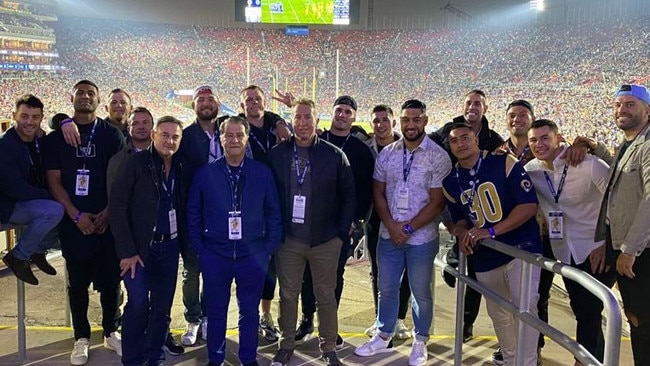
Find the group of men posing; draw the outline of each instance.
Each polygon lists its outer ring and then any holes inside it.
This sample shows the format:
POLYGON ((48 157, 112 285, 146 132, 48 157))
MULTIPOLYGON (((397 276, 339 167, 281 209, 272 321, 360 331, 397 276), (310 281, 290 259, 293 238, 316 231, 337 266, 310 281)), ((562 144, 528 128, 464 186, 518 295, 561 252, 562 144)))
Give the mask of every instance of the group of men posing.
MULTIPOLYGON (((331 130, 317 131, 318 114, 313 101, 279 93, 275 98, 291 107, 291 127, 279 116, 265 110, 265 95, 259 87, 250 86, 241 91, 241 116, 218 117, 220 103, 214 88, 206 85, 195 88, 192 105, 197 120, 186 128, 171 115, 155 119, 145 107, 132 108, 129 94, 119 88, 108 93, 107 120, 97 117, 100 91, 92 81, 82 80, 72 87, 73 117, 53 122, 54 132, 42 135, 43 103, 31 94, 17 99, 13 126, 0 137, 0 222, 27 226, 18 244, 3 259, 20 280, 37 285, 31 263, 49 275, 57 272, 45 259, 45 251, 59 238, 66 265, 75 342, 70 358, 73 366, 87 363, 90 329, 87 317, 89 285, 100 292, 104 345, 120 354, 124 365, 163 365, 165 352, 183 352, 168 331, 180 256, 183 260, 183 299, 187 325, 180 342, 192 346, 200 334, 207 342, 209 365, 222 365, 226 354, 225 332, 231 284, 234 279, 239 308, 239 357, 242 365, 257 365, 258 332, 279 345, 271 366, 287 366, 296 347, 314 332, 314 312, 318 313, 319 343, 325 365, 341 365, 336 352, 344 343, 338 332, 337 308, 341 298, 345 263, 350 253, 353 233, 367 232, 377 319, 367 332, 371 339, 354 351, 362 357, 392 350, 392 338, 414 338, 408 365, 426 365, 428 355, 426 345, 434 315, 430 285, 434 258, 438 251, 438 227, 441 220, 458 240, 458 250, 469 256, 470 275, 516 305, 522 295, 536 299, 538 294, 519 294, 521 261, 477 244, 488 237, 534 253, 543 253, 584 271, 611 287, 617 277, 630 327, 635 365, 650 364, 650 320, 643 308, 649 305, 650 263, 648 218, 650 206, 650 93, 641 85, 624 85, 615 93, 614 118, 626 137, 613 159, 597 141, 579 137, 571 147, 562 138, 557 125, 548 119, 535 120, 533 105, 520 99, 507 106, 506 117, 510 137, 505 142, 487 125, 487 96, 477 89, 465 95, 463 114, 430 135, 424 134, 428 121, 425 103, 414 99, 402 103, 398 116, 385 104, 371 109, 373 135, 367 138, 351 134, 357 111, 356 100, 344 95, 334 101, 331 130), (277 278, 279 285, 279 331, 269 311, 277 278), (403 323, 410 297, 414 327, 411 334, 403 323), (129 295, 123 315, 119 313, 122 280, 129 295), (302 299, 302 318, 297 329, 299 295, 302 299), (393 132, 398 118, 401 135, 393 132), (198 291, 201 274, 204 292, 198 291)), ((580 286, 564 279, 576 320, 577 341, 599 359, 603 358, 604 341, 601 326, 602 302, 580 286)), ((517 319, 488 299, 487 306, 500 346, 492 361, 512 366, 519 356, 530 366, 540 363, 536 329, 527 327, 525 354, 517 354, 517 319)), ((470 340, 481 296, 468 291, 463 340, 470 340)), ((532 277, 533 288, 539 287, 541 316, 551 283, 536 269, 532 277)))

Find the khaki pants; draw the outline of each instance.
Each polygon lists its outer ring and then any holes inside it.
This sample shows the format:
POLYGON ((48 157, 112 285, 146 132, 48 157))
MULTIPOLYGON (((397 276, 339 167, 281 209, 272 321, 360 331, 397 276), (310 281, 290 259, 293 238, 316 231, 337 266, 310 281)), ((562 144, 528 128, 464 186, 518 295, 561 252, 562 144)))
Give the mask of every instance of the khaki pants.
POLYGON ((278 322, 282 335, 280 339, 280 349, 295 349, 295 336, 297 323, 298 297, 301 291, 304 270, 307 262, 309 262, 312 275, 319 322, 319 338, 321 353, 335 351, 336 341, 338 332, 337 305, 335 295, 337 267, 342 241, 336 237, 328 241, 313 247, 307 244, 288 237, 275 253, 276 269, 279 285, 280 301, 278 322))
MULTIPOLYGON (((477 280, 518 307, 520 297, 527 296, 520 293, 522 260, 514 259, 508 263, 492 270, 485 272, 476 272, 477 280)), ((518 328, 519 320, 513 315, 500 307, 486 297, 486 307, 493 324, 494 329, 500 345, 506 366, 514 365, 518 339, 518 328)), ((519 355, 525 359, 524 366, 537 366, 537 347, 539 332, 531 326, 525 326, 526 355, 519 355)), ((530 294, 530 313, 537 317, 537 308, 538 290, 541 268, 534 266, 531 278, 530 294)))

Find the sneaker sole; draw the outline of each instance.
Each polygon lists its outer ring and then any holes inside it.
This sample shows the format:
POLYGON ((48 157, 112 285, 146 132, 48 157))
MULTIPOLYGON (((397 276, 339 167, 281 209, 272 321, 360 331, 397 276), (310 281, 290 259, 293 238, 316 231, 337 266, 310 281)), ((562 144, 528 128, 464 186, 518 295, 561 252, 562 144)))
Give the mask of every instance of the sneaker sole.
POLYGON ((184 346, 194 346, 196 343, 196 339, 194 342, 190 343, 190 342, 183 339, 181 339, 181 344, 184 346))
POLYGON ((70 364, 72 365, 79 366, 86 365, 88 361, 87 359, 84 361, 79 360, 75 361, 71 359, 70 360, 70 364))
POLYGON ((164 352, 168 354, 169 355, 173 356, 177 356, 182 354, 185 352, 172 352, 168 347, 164 346, 163 347, 164 352))
POLYGON ((357 353, 356 349, 354 353, 354 354, 361 357, 370 357, 379 354, 385 353, 389 353, 394 351, 394 348, 383 348, 385 349, 375 350, 373 353, 364 355, 357 353))

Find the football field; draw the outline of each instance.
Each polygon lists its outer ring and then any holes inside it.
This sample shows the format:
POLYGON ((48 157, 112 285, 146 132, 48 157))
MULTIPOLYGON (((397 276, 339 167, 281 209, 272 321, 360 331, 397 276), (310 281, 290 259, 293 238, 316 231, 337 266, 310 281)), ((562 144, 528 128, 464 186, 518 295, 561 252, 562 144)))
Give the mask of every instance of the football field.
POLYGON ((334 0, 262 0, 261 9, 262 7, 262 22, 267 23, 294 24, 333 24, 334 12, 334 0))

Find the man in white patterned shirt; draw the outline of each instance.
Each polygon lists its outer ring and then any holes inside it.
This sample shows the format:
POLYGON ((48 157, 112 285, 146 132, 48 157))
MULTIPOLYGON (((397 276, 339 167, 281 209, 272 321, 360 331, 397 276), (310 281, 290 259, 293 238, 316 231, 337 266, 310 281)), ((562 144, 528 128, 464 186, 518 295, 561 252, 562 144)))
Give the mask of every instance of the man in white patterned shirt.
POLYGON ((377 322, 378 333, 369 341, 355 350, 355 354, 362 356, 371 356, 377 353, 390 351, 389 344, 394 333, 397 320, 400 282, 403 272, 407 270, 412 296, 412 311, 415 338, 408 365, 424 365, 428 359, 426 347, 433 315, 433 300, 430 288, 431 276, 422 274, 431 274, 434 258, 438 250, 438 223, 436 219, 446 205, 442 190, 442 181, 451 169, 451 162, 446 151, 425 136, 425 127, 427 123, 426 105, 418 100, 408 100, 401 107, 400 125, 403 138, 385 147, 378 156, 375 165, 373 192, 375 208, 381 220, 380 237, 377 248, 379 300, 377 322))
MULTIPOLYGON (((550 120, 542 119, 534 122, 528 133, 528 141, 532 152, 536 158, 530 161, 525 167, 535 187, 540 210, 548 222, 548 233, 555 258, 565 263, 584 271, 611 288, 615 280, 615 272, 605 264, 605 241, 594 241, 599 209, 607 186, 609 167, 604 161, 588 154, 583 161, 574 167, 567 164, 564 157, 568 146, 561 144, 558 126, 550 120)), ((570 300, 570 305, 576 317, 576 340, 602 363, 604 355, 604 338, 601 325, 602 301, 574 281, 563 278, 570 300)), ((576 360, 576 365, 582 364, 576 360)))

